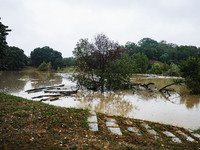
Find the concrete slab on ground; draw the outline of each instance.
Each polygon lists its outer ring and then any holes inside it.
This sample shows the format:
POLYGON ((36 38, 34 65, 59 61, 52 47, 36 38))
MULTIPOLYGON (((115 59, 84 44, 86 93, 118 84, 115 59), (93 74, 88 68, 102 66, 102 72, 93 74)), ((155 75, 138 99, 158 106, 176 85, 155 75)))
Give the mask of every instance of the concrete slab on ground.
POLYGON ((144 122, 141 123, 141 124, 144 128, 148 129, 151 128, 149 125, 144 122))
POLYGON ((118 125, 114 122, 106 122, 106 126, 111 127, 118 127, 118 125))
POLYGON ((168 131, 165 131, 162 133, 169 137, 177 137, 175 135, 168 131))
POLYGON ((175 136, 175 135, 168 131, 164 131, 163 134, 164 134, 168 137, 171 137, 173 142, 178 143, 182 143, 180 139, 175 136))
POLYGON ((173 140, 172 141, 176 143, 182 143, 180 139, 176 137, 171 139, 173 140))
POLYGON ((93 122, 97 123, 97 117, 95 116, 90 116, 89 118, 88 116, 88 120, 87 118, 88 122, 91 122, 89 123, 93 122))
POLYGON ((108 127, 108 128, 111 132, 112 133, 118 135, 122 135, 122 133, 120 129, 121 128, 108 127))
POLYGON ((89 113, 91 116, 96 116, 96 112, 94 110, 90 110, 89 113))
POLYGON ((96 123, 89 123, 89 130, 92 131, 98 131, 98 124, 96 123))
POLYGON ((113 118, 107 118, 107 121, 110 122, 115 122, 117 121, 113 118))
POLYGON ((192 133, 193 136, 200 139, 200 135, 196 133, 192 133))
POLYGON ((139 131, 140 130, 135 127, 128 127, 127 130, 134 133, 138 135, 142 135, 139 133, 139 131))
POLYGON ((181 131, 177 131, 177 133, 178 133, 186 138, 186 140, 191 142, 195 142, 195 140, 181 131))

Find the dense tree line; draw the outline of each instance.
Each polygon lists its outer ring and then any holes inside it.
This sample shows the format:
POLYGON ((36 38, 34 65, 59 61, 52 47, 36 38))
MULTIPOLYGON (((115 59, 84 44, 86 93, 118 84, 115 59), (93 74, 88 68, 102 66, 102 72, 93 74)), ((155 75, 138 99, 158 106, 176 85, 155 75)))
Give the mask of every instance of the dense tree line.
POLYGON ((23 50, 16 47, 7 47, 5 52, 5 56, 0 60, 0 66, 1 70, 19 70, 25 67, 28 63, 28 59, 26 55, 25 55, 23 50))
POLYGON ((62 54, 59 52, 47 46, 41 48, 37 48, 35 49, 31 52, 30 56, 32 66, 39 67, 39 65, 43 63, 43 62, 48 63, 50 62, 52 66, 53 69, 57 69, 57 68, 62 66, 62 54))
POLYGON ((139 53, 137 52, 143 53, 151 60, 155 60, 159 61, 163 63, 171 64, 172 63, 176 64, 180 64, 181 61, 186 59, 191 56, 196 57, 200 57, 200 48, 198 48, 194 46, 179 46, 175 44, 169 43, 168 43, 165 41, 158 42, 152 39, 148 38, 144 38, 137 43, 139 44, 132 43, 134 42, 127 42, 123 47, 127 49, 129 51, 130 55, 134 53, 139 53))

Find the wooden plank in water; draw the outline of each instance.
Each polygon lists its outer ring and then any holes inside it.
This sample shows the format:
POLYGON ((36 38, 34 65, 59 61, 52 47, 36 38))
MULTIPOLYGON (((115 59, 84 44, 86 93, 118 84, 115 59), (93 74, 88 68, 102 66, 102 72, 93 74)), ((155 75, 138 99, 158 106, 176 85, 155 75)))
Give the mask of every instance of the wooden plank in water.
POLYGON ((62 96, 60 94, 58 95, 42 95, 34 97, 32 97, 32 99, 45 97, 51 97, 62 96))
POLYGON ((68 95, 75 94, 79 91, 78 90, 72 91, 58 90, 53 90, 55 91, 49 90, 51 91, 47 90, 43 92, 48 93, 59 93, 64 95, 68 95))
POLYGON ((59 98, 59 96, 55 97, 51 97, 39 100, 41 101, 45 101, 50 100, 51 101, 60 99, 59 98))
POLYGON ((50 90, 47 90, 43 92, 46 93, 58 93, 67 92, 69 91, 57 90, 53 90, 55 91, 50 90))
POLYGON ((46 89, 51 90, 49 89, 54 89, 58 87, 62 87, 66 84, 60 84, 62 85, 49 86, 37 88, 32 89, 24 91, 30 93, 34 92, 38 92, 43 90, 46 89))

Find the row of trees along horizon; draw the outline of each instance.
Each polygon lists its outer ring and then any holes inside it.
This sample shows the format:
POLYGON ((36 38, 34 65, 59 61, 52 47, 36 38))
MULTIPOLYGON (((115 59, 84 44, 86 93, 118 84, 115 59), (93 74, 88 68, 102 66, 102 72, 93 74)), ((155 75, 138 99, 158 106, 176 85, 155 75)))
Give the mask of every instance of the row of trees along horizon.
POLYGON ((76 66, 78 72, 73 79, 80 85, 86 86, 92 89, 96 89, 100 88, 102 91, 104 88, 108 89, 125 88, 127 81, 129 83, 130 75, 136 73, 146 73, 167 75, 174 76, 183 76, 187 85, 191 88, 193 93, 200 93, 200 90, 196 88, 200 86, 200 47, 183 45, 179 46, 165 41, 158 42, 150 38, 144 38, 137 43, 132 42, 128 42, 124 45, 119 45, 118 43, 111 40, 104 34, 95 35, 94 42, 91 42, 87 39, 80 39, 77 43, 73 51, 74 57, 63 58, 61 53, 47 46, 40 48, 35 48, 31 53, 29 58, 25 55, 23 50, 14 46, 7 46, 6 37, 11 30, 6 26, 0 22, 0 70, 20 70, 27 66, 33 66, 38 68, 38 70, 43 71, 54 69, 55 70, 61 70, 66 67, 76 66))

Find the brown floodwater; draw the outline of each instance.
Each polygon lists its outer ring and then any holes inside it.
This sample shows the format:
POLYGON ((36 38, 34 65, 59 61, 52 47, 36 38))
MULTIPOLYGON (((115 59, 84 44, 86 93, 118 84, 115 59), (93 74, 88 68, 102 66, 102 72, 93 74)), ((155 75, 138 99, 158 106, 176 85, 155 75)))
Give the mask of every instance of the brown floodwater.
MULTIPOLYGON (((45 103, 52 105, 64 107, 86 108, 111 115, 118 115, 138 119, 153 121, 168 124, 194 129, 200 128, 200 95, 190 95, 188 90, 185 86, 181 85, 174 85, 170 87, 177 90, 169 96, 165 94, 161 94, 157 89, 159 89, 168 84, 172 83, 175 78, 169 77, 160 76, 152 75, 135 75, 130 79, 135 83, 148 83, 152 82, 156 85, 150 86, 156 90, 152 91, 148 91, 144 89, 140 88, 137 90, 132 90, 109 92, 105 92, 103 93, 85 90, 80 90, 77 94, 73 96, 63 97, 56 101, 46 101, 45 103)), ((65 88, 69 90, 76 89, 76 84, 70 81, 69 77, 72 75, 69 73, 55 73, 31 71, 12 71, 0 72, 0 92, 5 92, 14 95, 26 98, 32 100, 32 97, 41 95, 45 95, 43 92, 31 93, 29 94, 25 92, 26 90, 39 87, 55 85, 60 84, 65 84, 65 88)), ((34 99, 35 101, 39 101, 39 99, 34 99)))

